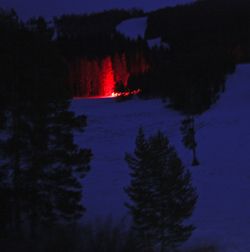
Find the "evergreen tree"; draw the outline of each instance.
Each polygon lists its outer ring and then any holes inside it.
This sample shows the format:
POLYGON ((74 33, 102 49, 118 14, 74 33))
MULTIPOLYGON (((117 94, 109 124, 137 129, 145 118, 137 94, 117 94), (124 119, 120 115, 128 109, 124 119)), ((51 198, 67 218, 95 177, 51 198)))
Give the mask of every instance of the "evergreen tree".
POLYGON ((24 31, 22 26, 19 22, 16 14, 13 10, 9 11, 0 10, 0 24, 1 28, 0 35, 1 39, 0 44, 1 57, 0 58, 0 110, 0 169, 0 185, 1 189, 0 200, 1 223, 4 229, 3 232, 11 228, 17 231, 19 230, 20 222, 20 200, 22 192, 21 188, 22 180, 19 167, 21 161, 20 156, 23 152, 23 148, 26 144, 26 139, 23 135, 26 123, 21 114, 23 107, 20 101, 20 83, 22 68, 21 58, 24 58, 23 51, 19 50, 22 48, 24 41, 24 31), (9 163, 5 160, 11 160, 9 163))
POLYGON ((130 89, 127 86, 126 87, 122 81, 115 83, 114 91, 115 97, 116 95, 116 100, 119 101, 123 101, 131 99, 133 95, 130 89))
MULTIPOLYGON (((1 213, 0 222, 5 229, 11 233, 21 234, 23 230, 30 230, 32 235, 36 235, 36 231, 45 224, 50 225, 57 222, 73 221, 79 218, 84 210, 82 203, 82 189, 81 180, 88 171, 92 152, 88 149, 82 149, 74 143, 74 131, 83 131, 86 125, 86 117, 77 115, 69 111, 70 102, 63 74, 65 70, 63 60, 57 52, 51 39, 51 31, 44 20, 33 20, 26 27, 16 21, 15 29, 6 29, 2 34, 3 41, 9 41, 8 45, 0 42, 0 49, 7 49, 8 54, 4 55, 5 62, 0 58, 0 62, 9 71, 0 75, 1 89, 5 92, 0 94, 4 99, 2 117, 5 119, 0 132, 0 198, 1 202, 0 207, 1 213), (26 229, 29 224, 30 228, 26 229)), ((0 14, 0 22, 2 21, 0 14)))
POLYGON ((133 155, 127 154, 125 158, 131 170, 131 175, 132 179, 130 184, 125 190, 130 198, 131 202, 126 204, 133 218, 133 227, 143 250, 152 249, 153 246, 160 245, 160 251, 174 251, 178 245, 188 239, 194 229, 193 225, 183 224, 184 220, 191 216, 193 210, 197 199, 196 191, 191 184, 191 176, 189 172, 185 170, 173 147, 170 146, 167 138, 160 132, 146 140, 142 129, 140 129, 136 140, 136 147, 133 155))
POLYGON ((183 136, 182 140, 185 147, 191 150, 192 150, 193 156, 192 165, 195 166, 199 165, 199 162, 196 155, 196 151, 197 143, 195 137, 195 122, 194 117, 190 116, 182 121, 181 127, 180 129, 183 135, 183 136))
POLYGON ((123 82, 121 81, 120 81, 115 84, 114 92, 117 93, 122 93, 120 94, 127 92, 128 91, 125 86, 123 82))

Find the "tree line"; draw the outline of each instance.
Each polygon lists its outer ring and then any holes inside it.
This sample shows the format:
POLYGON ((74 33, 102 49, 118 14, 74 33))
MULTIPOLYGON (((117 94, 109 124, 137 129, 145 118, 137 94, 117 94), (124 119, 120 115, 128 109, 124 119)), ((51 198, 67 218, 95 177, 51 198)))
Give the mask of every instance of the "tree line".
POLYGON ((143 16, 145 15, 143 11, 139 9, 124 10, 122 9, 112 9, 114 10, 105 11, 98 13, 74 15, 63 15, 59 17, 55 17, 53 23, 56 35, 57 46, 60 48, 62 54, 68 59, 84 57, 93 59, 97 58, 100 59, 109 56, 113 56, 117 53, 121 53, 125 50, 128 52, 135 49, 135 42, 133 42, 116 31, 116 26, 124 20, 137 17, 143 16))
MULTIPOLYGON (((238 14, 243 5, 238 4, 239 8, 226 7, 222 0, 218 4, 205 1, 199 1, 193 4, 164 9, 147 14, 148 22, 145 39, 141 38, 135 41, 130 40, 117 32, 116 27, 122 20, 146 15, 143 11, 135 9, 129 10, 112 10, 99 13, 76 15, 64 15, 55 18, 52 24, 47 26, 46 30, 47 36, 53 36, 53 45, 66 62, 65 69, 69 80, 72 75, 71 70, 74 64, 80 69, 75 62, 83 60, 99 62, 108 57, 113 58, 117 55, 127 55, 127 68, 131 70, 133 57, 138 53, 142 54, 149 66, 149 70, 145 73, 133 73, 128 80, 128 90, 134 90, 141 89, 141 97, 161 97, 169 99, 171 107, 187 114, 200 114, 210 108, 217 100, 225 88, 225 82, 228 74, 234 72, 235 64, 240 60, 244 60, 241 55, 246 55, 248 40, 245 32, 247 28, 247 22, 241 26, 242 19, 246 20, 244 15, 239 21, 238 14), (149 49, 146 40, 155 36, 159 36, 170 45, 170 49, 158 48, 149 49), (232 36, 228 35, 231 28, 230 23, 226 21, 229 17, 236 20, 235 27, 232 31, 232 36), (217 6, 222 14, 217 16, 217 6)), ((45 25, 46 21, 40 18, 40 28, 45 25)), ((84 76, 79 79, 74 85, 79 86, 84 76)), ((27 26, 32 29, 32 19, 27 26)))
POLYGON ((225 90, 225 82, 228 74, 233 72, 236 64, 250 61, 250 50, 249 43, 250 39, 249 32, 250 25, 249 20, 249 15, 250 5, 248 1, 242 0, 238 1, 234 0, 230 1, 221 0, 217 1, 203 0, 180 6, 170 7, 154 11, 148 14, 148 23, 146 31, 146 39, 161 37, 163 41, 169 44, 169 49, 160 49, 154 48, 150 53, 151 70, 146 75, 131 77, 131 86, 140 86, 143 92, 143 96, 161 96, 168 99, 172 107, 186 114, 200 114, 207 110, 218 100, 220 93, 225 90))
POLYGON ((20 22, 14 12, 7 12, 0 10, 1 37, 0 78, 1 121, 0 140, 0 151, 1 223, 1 237, 10 234, 36 236, 39 229, 57 222, 79 219, 84 211, 81 201, 82 189, 82 179, 89 170, 89 163, 92 155, 90 149, 83 149, 74 143, 73 134, 75 130, 83 131, 87 122, 85 116, 77 116, 69 110, 70 102, 67 88, 64 83, 64 76, 65 68, 63 60, 53 44, 50 31, 43 19, 33 20, 26 25, 20 22))

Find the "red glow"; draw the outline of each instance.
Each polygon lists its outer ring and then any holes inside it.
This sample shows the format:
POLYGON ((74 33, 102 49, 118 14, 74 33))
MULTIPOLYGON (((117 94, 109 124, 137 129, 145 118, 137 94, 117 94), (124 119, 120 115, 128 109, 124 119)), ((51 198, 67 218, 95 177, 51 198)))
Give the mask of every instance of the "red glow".
MULTIPOLYGON (((71 63, 69 66, 70 67, 69 72, 70 72, 68 81, 71 88, 74 97, 111 97, 118 96, 121 94, 114 94, 115 83, 122 82, 126 88, 130 75, 138 74, 146 72, 150 68, 146 61, 142 53, 138 53, 133 56, 130 55, 129 60, 125 53, 120 55, 116 53, 113 58, 109 56, 101 60, 93 59, 81 59, 71 63)), ((134 91, 127 94, 128 95, 135 94, 139 91, 134 91)), ((124 93, 121 95, 127 95, 124 93)))
POLYGON ((112 65, 111 57, 108 57, 104 59, 102 63, 101 78, 100 82, 101 84, 101 91, 102 89, 101 95, 104 96, 110 96, 114 90, 115 82, 114 77, 114 73, 112 65))
POLYGON ((121 56, 117 54, 114 57, 113 61, 113 65, 115 81, 117 84, 117 82, 121 82, 124 83, 125 86, 127 86, 129 75, 130 77, 130 73, 127 66, 127 62, 125 53, 124 52, 121 56))

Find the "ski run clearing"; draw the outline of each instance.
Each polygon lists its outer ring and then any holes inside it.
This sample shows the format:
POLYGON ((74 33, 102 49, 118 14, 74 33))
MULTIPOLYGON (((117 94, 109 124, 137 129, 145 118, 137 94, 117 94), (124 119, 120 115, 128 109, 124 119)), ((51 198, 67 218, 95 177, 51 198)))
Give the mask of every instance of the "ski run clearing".
POLYGON ((221 94, 220 98, 210 110, 196 118, 198 148, 197 153, 201 165, 197 167, 191 167, 191 151, 186 150, 181 142, 180 123, 183 118, 181 114, 166 108, 161 100, 141 100, 137 98, 124 102, 117 102, 113 99, 81 99, 73 101, 72 108, 77 114, 84 114, 88 116, 88 126, 83 134, 76 134, 76 142, 82 146, 91 148, 94 155, 91 165, 91 170, 83 181, 84 187, 84 204, 87 209, 84 220, 94 221, 97 217, 105 219, 111 216, 115 221, 124 218, 130 219, 124 204, 128 199, 123 188, 128 185, 130 181, 128 165, 124 160, 125 152, 133 152, 135 145, 135 138, 141 125, 144 129, 147 136, 161 130, 168 136, 171 143, 176 149, 185 166, 192 172, 193 182, 197 189, 199 197, 194 213, 190 220, 196 227, 190 239, 184 244, 185 248, 196 246, 213 245, 223 252, 250 252, 250 116, 250 65, 245 65, 238 65, 234 74, 228 76, 225 92, 221 94))

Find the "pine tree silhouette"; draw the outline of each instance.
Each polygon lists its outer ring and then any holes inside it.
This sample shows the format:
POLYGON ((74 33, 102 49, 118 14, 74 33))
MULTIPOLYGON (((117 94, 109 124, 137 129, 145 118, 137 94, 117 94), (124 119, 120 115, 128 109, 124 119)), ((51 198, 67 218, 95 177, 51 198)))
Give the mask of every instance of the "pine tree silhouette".
POLYGON ((127 154, 125 158, 131 170, 131 184, 125 189, 131 201, 126 204, 133 218, 133 227, 141 246, 146 251, 160 243, 160 251, 173 251, 180 244, 189 238, 195 226, 182 223, 191 215, 197 199, 197 195, 194 188, 191 184, 191 176, 189 172, 185 170, 173 147, 170 146, 167 138, 160 132, 146 140, 142 129, 140 129, 136 139, 136 147, 133 155, 127 154))
POLYGON ((31 235, 36 235, 36 231, 42 226, 60 222, 74 221, 81 217, 84 210, 82 203, 82 185, 81 180, 89 170, 89 163, 92 155, 90 149, 82 149, 74 143, 74 130, 83 131, 87 122, 85 116, 77 116, 69 110, 70 103, 68 91, 65 85, 63 73, 65 70, 63 61, 52 43, 48 28, 45 21, 40 18, 29 22, 27 27, 16 22, 15 30, 10 29, 6 32, 1 34, 4 41, 10 40, 8 44, 0 42, 0 46, 5 46, 8 53, 4 63, 0 58, 0 65, 6 64, 9 71, 0 76, 5 93, 0 95, 5 97, 5 101, 3 113, 5 120, 0 133, 0 179, 1 199, 0 210, 6 218, 0 217, 0 220, 6 231, 19 234, 26 233, 21 231, 30 231, 31 235))
POLYGON ((199 162, 197 158, 196 151, 197 143, 195 137, 195 120, 193 116, 190 116, 182 121, 180 129, 183 135, 182 141, 185 147, 191 150, 192 150, 193 156, 192 165, 194 166, 198 166, 199 164, 199 162))

